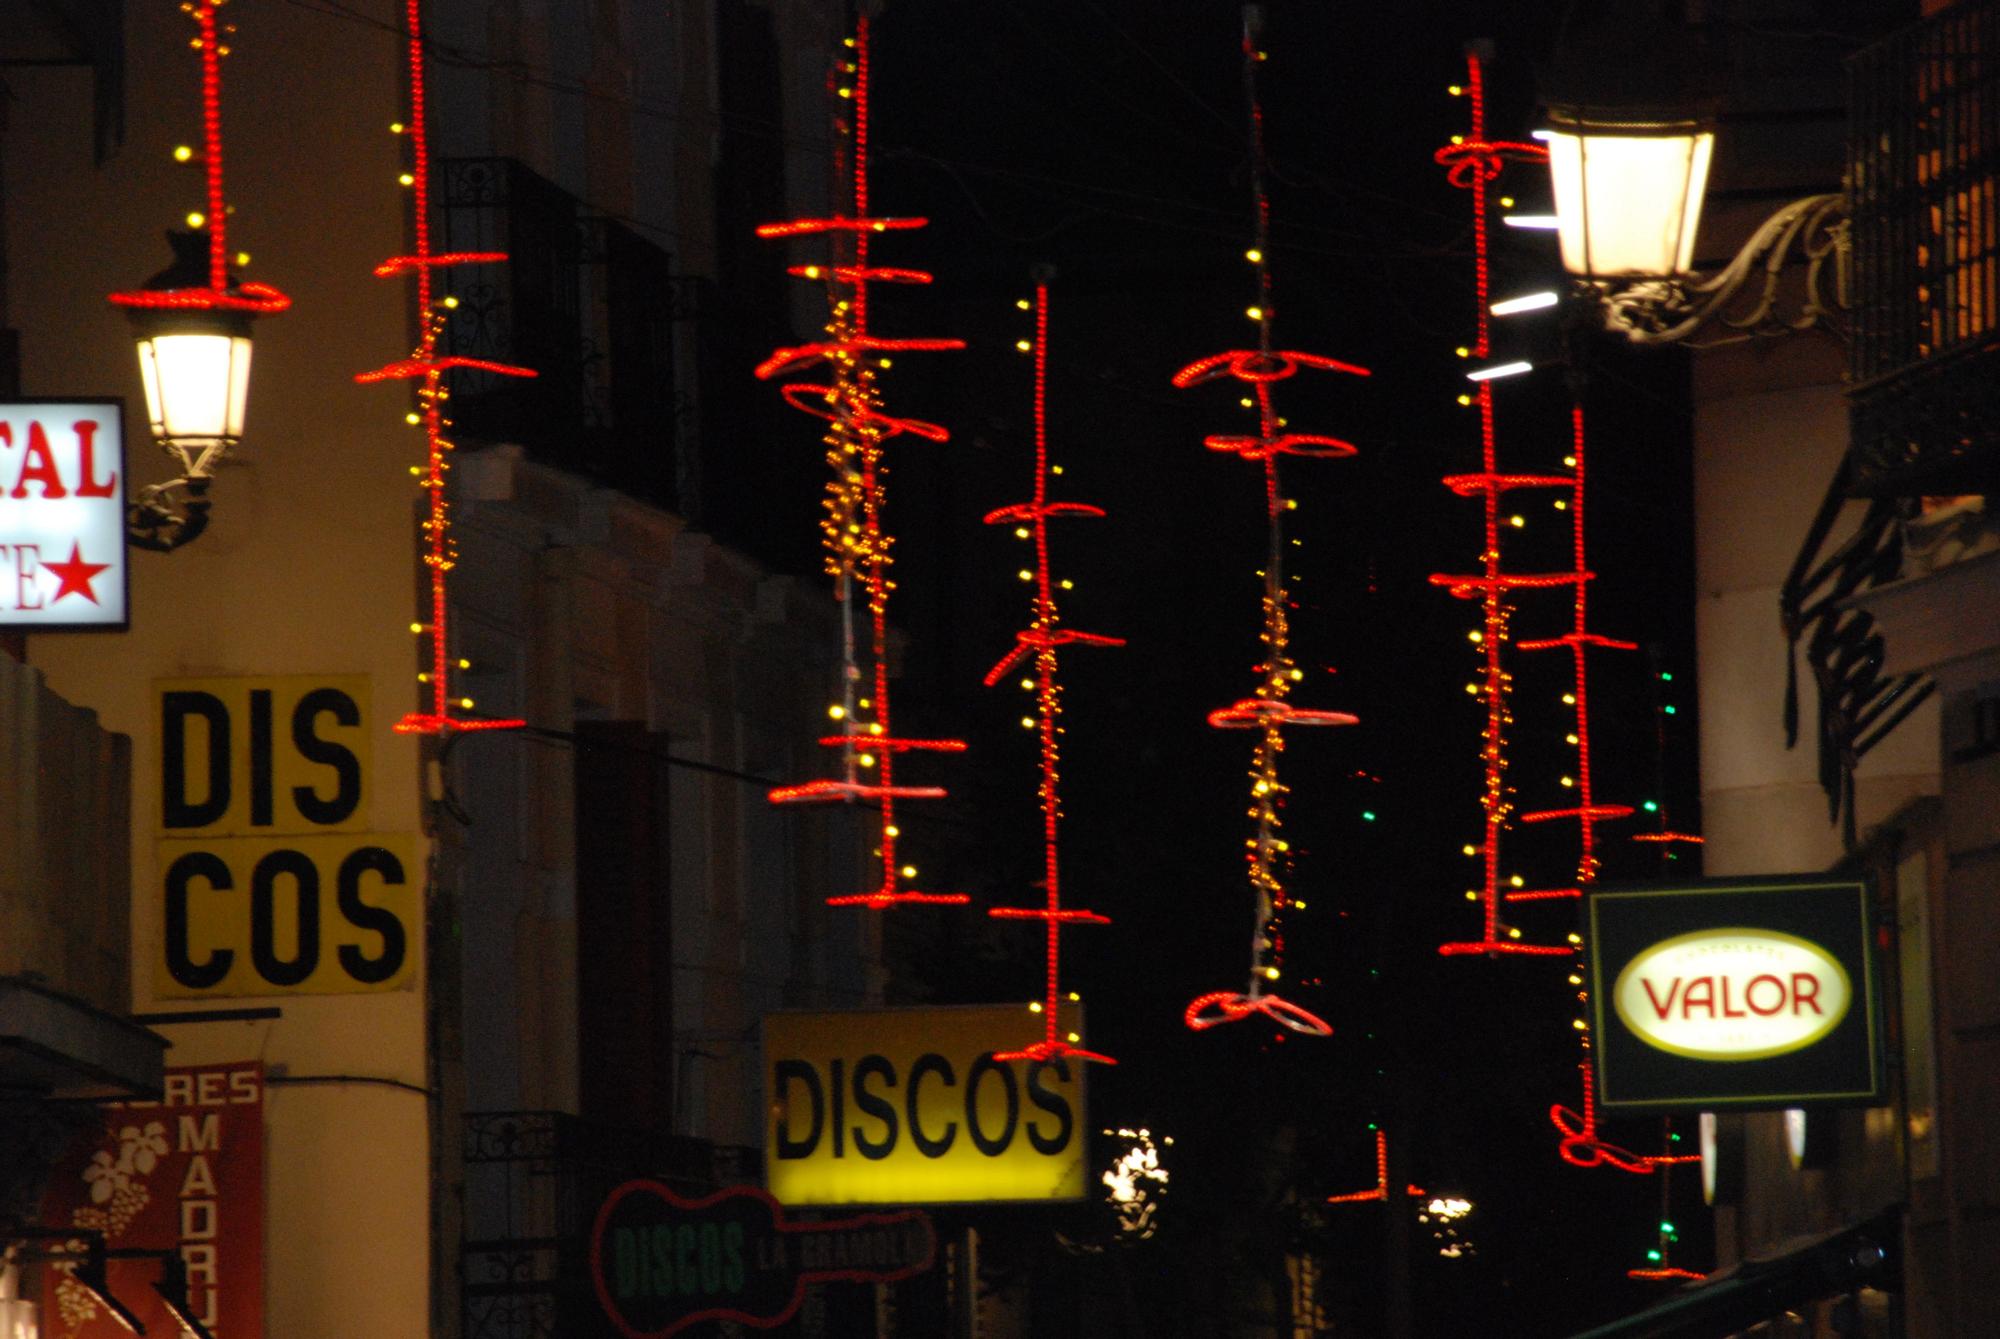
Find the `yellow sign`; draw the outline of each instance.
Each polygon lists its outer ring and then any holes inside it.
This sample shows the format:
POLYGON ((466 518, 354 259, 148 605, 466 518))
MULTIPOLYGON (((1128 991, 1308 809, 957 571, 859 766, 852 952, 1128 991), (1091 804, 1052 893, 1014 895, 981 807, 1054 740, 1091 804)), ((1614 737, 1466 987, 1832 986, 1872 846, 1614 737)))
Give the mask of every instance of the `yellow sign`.
POLYGON ((365 830, 369 795, 364 791, 370 760, 368 719, 369 682, 366 676, 282 676, 155 681, 161 737, 161 836, 258 835, 365 830))
MULTIPOLYGON (((1016 1005, 768 1014, 763 1021, 764 1072, 768 1104, 766 1163, 768 1191, 784 1205, 915 1204, 1079 1199, 1085 1195, 1086 1125, 1082 1063, 1069 1059, 1000 1062, 992 1055, 1041 1038, 1042 1016, 1016 1005)), ((1080 1023, 1065 1017, 1064 1028, 1080 1034, 1080 1023)))
POLYGON ((422 874, 409 837, 402 835, 332 836, 159 841, 163 905, 162 957, 156 962, 155 993, 166 998, 392 990, 407 984, 414 969, 422 874))
POLYGON ((395 990, 411 983, 418 954, 424 872, 411 836, 366 832, 370 794, 370 683, 364 675, 156 680, 155 697, 160 736, 160 839, 156 842, 159 945, 153 971, 155 992, 164 999, 395 990))

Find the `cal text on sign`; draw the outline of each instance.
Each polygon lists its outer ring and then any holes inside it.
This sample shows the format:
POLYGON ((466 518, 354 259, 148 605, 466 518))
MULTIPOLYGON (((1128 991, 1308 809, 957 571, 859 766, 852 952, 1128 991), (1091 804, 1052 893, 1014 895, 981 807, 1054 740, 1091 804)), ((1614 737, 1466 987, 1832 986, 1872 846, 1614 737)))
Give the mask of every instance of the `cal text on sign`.
POLYGON ((0 401, 0 625, 48 631, 70 629, 120 630, 128 624, 126 544, 126 482, 121 401, 0 401))

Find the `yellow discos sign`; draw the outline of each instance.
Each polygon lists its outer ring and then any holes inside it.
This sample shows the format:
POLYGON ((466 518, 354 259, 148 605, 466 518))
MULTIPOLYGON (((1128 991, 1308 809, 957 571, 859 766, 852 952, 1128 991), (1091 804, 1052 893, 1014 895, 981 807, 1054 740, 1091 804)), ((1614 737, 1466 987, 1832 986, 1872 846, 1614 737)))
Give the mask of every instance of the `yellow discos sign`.
POLYGON ((160 998, 190 998, 394 990, 411 983, 417 957, 423 872, 411 836, 365 832, 371 790, 369 688, 366 676, 290 676, 155 681, 155 707, 159 737, 158 944, 153 985, 160 998))
MULTIPOLYGON (((763 1024, 767 1124, 766 1169, 768 1191, 784 1205, 919 1204, 1080 1199, 1085 1195, 1086 1122, 1082 1064, 1072 1059, 998 1061, 993 1054, 1039 1038, 1041 1017, 1017 1005, 768 1014, 763 1024)), ((1080 1033, 1080 1023, 1064 1017, 1070 1031, 1080 1033)))

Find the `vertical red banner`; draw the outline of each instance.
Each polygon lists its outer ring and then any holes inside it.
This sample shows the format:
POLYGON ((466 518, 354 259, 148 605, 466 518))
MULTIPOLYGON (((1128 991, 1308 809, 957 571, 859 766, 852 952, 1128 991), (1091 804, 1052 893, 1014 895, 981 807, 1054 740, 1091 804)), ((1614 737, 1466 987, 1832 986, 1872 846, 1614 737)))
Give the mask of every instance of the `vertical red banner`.
MULTIPOLYGON (((44 1198, 43 1221, 49 1227, 100 1231, 109 1250, 175 1251, 185 1263, 190 1311, 219 1339, 263 1339, 264 1075, 259 1061, 167 1069, 163 1100, 104 1104, 102 1132, 77 1144, 57 1168, 44 1198)), ((63 1267, 50 1270, 44 1287, 41 1330, 48 1339, 128 1339, 130 1331, 63 1267)), ((113 1259, 108 1266, 109 1290, 146 1325, 148 1334, 175 1335, 182 1331, 153 1288, 162 1275, 158 1258, 113 1259)))

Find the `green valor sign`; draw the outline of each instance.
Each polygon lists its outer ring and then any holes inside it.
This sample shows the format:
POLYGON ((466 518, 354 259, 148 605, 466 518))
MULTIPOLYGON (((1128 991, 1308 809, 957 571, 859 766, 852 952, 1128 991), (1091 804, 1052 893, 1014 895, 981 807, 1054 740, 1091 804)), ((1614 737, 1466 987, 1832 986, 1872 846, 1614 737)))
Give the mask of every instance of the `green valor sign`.
POLYGON ((759 1189, 738 1186, 698 1200, 688 1200, 658 1181, 639 1179, 616 1188, 598 1210, 591 1240, 591 1279, 608 1318, 625 1339, 661 1339, 701 1320, 726 1320, 766 1329, 782 1324, 798 1309, 808 1283, 826 1280, 888 1282, 912 1276, 930 1267, 936 1247, 928 1216, 917 1211, 871 1214, 818 1223, 787 1223, 780 1203, 759 1189))
POLYGON ((1648 1112, 1875 1104, 1882 1095, 1881 1033, 1870 899, 1862 881, 1800 876, 1707 881, 1693 884, 1601 886, 1589 894, 1590 964, 1598 1105, 1608 1111, 1648 1112))

